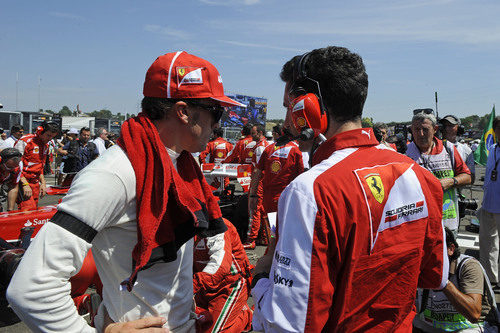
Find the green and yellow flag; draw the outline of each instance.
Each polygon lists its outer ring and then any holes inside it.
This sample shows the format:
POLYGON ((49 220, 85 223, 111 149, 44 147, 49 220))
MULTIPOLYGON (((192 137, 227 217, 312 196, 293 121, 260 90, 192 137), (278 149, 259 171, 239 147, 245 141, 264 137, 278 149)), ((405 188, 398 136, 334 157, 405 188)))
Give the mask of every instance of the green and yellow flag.
POLYGON ((479 146, 474 153, 474 159, 476 163, 482 165, 486 165, 487 159, 490 149, 496 141, 495 135, 493 127, 493 121, 495 117, 495 105, 493 107, 488 124, 485 129, 479 146))

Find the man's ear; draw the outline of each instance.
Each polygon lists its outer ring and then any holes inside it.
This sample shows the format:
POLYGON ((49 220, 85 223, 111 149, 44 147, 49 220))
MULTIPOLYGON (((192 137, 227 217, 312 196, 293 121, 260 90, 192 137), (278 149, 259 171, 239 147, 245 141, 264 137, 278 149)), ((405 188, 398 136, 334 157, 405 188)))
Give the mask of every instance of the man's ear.
POLYGON ((172 107, 173 111, 173 115, 180 121, 186 125, 189 121, 188 111, 188 107, 186 103, 182 101, 177 101, 172 107))

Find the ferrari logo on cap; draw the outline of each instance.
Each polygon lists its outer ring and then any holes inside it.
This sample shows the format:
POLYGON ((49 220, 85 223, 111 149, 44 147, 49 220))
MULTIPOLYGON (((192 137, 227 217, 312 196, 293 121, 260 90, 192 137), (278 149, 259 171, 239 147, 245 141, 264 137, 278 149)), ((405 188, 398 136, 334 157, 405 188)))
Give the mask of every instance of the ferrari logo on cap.
POLYGON ((365 180, 377 202, 382 203, 384 199, 385 195, 384 192, 384 188, 380 175, 376 173, 372 173, 365 176, 365 180))
POLYGON ((198 67, 178 67, 176 68, 177 78, 177 83, 179 87, 182 85, 203 84, 202 69, 204 68, 198 67))

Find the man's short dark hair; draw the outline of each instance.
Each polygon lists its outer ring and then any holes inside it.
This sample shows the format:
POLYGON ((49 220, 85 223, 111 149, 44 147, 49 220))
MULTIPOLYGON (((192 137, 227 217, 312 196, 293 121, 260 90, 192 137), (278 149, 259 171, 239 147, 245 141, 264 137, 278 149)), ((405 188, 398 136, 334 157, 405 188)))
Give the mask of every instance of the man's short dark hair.
POLYGON ((256 127, 257 133, 261 133, 264 134, 265 132, 265 128, 264 126, 260 124, 255 124, 257 125, 253 125, 256 127))
MULTIPOLYGON (((356 120, 361 117, 364 104, 367 96, 368 84, 368 79, 362 59, 358 54, 350 52, 347 48, 332 46, 311 51, 307 59, 303 65, 306 75, 310 78, 319 82, 324 104, 332 118, 336 121, 340 122, 356 120)), ((299 55, 288 61, 283 67, 280 76, 283 81, 292 84, 293 82, 296 63, 299 55)), ((316 93, 317 89, 314 82, 307 80, 303 82, 294 83, 303 87, 307 92, 316 93)))
POLYGON ((142 111, 146 114, 149 119, 153 120, 157 120, 164 119, 167 115, 170 109, 170 108, 178 101, 174 99, 153 97, 144 97, 141 103, 142 111))
MULTIPOLYGON (((496 116, 493 121, 492 127, 493 125, 493 129, 494 131, 497 126, 500 126, 500 116, 496 116)), ((499 140, 500 140, 500 138, 496 138, 499 140)))
POLYGON ((245 124, 242 129, 242 135, 247 136, 251 134, 251 130, 253 126, 250 124, 245 124))
POLYGON ((90 133, 90 128, 88 127, 82 127, 79 132, 81 134, 85 131, 89 131, 90 133))
POLYGON ((447 227, 445 227, 445 231, 446 241, 447 248, 451 246, 452 243, 455 247, 455 250, 453 254, 450 258, 452 260, 453 260, 457 259, 460 255, 460 251, 459 246, 452 231, 447 227))
POLYGON ((278 124, 278 125, 273 126, 272 131, 279 134, 281 137, 282 133, 282 126, 278 124))
POLYGON ((215 128, 213 131, 214 136, 217 137, 222 137, 224 132, 222 128, 218 127, 219 128, 215 128))
POLYGON ((384 123, 380 122, 378 122, 373 125, 374 130, 375 128, 380 129, 385 129, 386 131, 388 130, 388 126, 384 123))
POLYGON ((50 121, 44 121, 41 125, 42 129, 43 127, 42 133, 44 133, 48 131, 54 133, 58 133, 59 131, 59 126, 56 122, 50 121))
POLYGON ((11 129, 11 134, 16 132, 20 132, 18 131, 24 130, 23 126, 19 124, 16 124, 12 126, 11 129))
POLYGON ((0 153, 0 157, 3 162, 5 162, 10 159, 15 158, 16 158, 20 159, 22 156, 21 152, 18 149, 14 148, 5 148, 7 149, 3 149, 0 153))

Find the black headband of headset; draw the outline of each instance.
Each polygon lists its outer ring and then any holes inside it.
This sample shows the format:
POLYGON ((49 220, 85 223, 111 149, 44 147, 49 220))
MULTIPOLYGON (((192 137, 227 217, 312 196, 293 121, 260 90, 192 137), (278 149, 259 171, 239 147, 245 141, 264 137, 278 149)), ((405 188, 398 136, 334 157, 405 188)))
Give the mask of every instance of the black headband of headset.
POLYGON ((322 98, 320 86, 318 81, 311 78, 307 76, 305 69, 305 64, 311 53, 312 52, 305 52, 300 58, 296 58, 294 66, 293 79, 292 86, 290 91, 295 92, 299 94, 304 93, 308 93, 301 83, 307 80, 314 83, 316 87, 316 91, 315 93, 317 96, 319 101, 321 114, 324 114, 326 110, 322 98))

